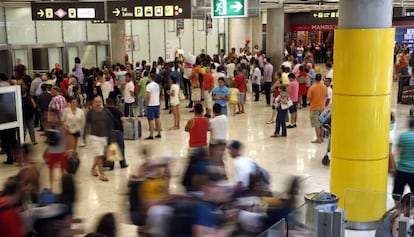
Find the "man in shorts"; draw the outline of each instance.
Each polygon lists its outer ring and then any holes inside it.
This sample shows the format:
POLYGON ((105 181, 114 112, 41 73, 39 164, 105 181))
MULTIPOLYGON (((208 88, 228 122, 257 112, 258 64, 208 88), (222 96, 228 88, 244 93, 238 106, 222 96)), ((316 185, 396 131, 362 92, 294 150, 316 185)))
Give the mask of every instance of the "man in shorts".
POLYGON ((155 75, 156 74, 151 73, 149 77, 149 83, 146 87, 147 94, 146 95, 146 101, 145 99, 147 110, 147 117, 149 125, 150 135, 144 139, 147 140, 153 140, 154 138, 153 134, 154 132, 155 127, 156 128, 158 133, 155 137, 156 138, 161 138, 161 133, 160 110, 160 89, 158 84, 154 81, 155 75))
POLYGON ((314 84, 309 88, 307 96, 308 101, 310 101, 310 116, 311 126, 314 127, 316 136, 316 140, 313 140, 312 143, 323 143, 321 124, 319 120, 319 116, 323 111, 325 108, 328 95, 327 89, 325 85, 321 82, 322 77, 319 73, 315 77, 315 84, 314 84))
POLYGON ((108 144, 108 140, 110 137, 113 125, 112 119, 110 115, 108 110, 103 108, 103 104, 101 96, 96 96, 93 100, 92 109, 88 111, 86 118, 86 134, 89 134, 89 141, 91 149, 95 159, 93 165, 91 169, 91 175, 98 176, 101 181, 108 181, 108 178, 104 175, 103 168, 103 163, 105 156, 105 148, 108 144), (98 167, 98 174, 96 171, 96 167, 98 167))

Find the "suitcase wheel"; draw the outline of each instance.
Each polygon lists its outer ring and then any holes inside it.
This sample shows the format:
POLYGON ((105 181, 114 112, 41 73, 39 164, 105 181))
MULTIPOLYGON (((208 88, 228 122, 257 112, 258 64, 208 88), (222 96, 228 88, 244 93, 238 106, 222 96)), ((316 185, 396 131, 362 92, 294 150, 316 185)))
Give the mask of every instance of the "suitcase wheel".
POLYGON ((330 162, 329 154, 328 156, 327 154, 323 157, 322 162, 322 164, 325 166, 329 166, 330 162))

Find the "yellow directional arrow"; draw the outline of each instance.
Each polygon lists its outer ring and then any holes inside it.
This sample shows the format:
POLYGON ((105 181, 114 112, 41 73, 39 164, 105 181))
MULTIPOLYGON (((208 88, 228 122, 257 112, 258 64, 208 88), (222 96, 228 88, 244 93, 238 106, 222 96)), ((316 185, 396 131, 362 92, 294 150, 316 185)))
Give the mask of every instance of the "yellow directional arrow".
POLYGON ((36 13, 40 16, 38 17, 43 17, 44 15, 44 11, 41 9, 36 13))
POLYGON ((116 9, 112 12, 116 15, 114 16, 119 16, 119 15, 121 11, 117 8, 114 8, 116 9))

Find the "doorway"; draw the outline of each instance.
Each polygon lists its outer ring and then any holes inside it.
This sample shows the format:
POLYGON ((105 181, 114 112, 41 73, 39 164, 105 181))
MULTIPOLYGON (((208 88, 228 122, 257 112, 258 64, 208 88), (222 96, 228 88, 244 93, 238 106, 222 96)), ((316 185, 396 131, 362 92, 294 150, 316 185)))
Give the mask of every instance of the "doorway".
POLYGON ((40 72, 48 72, 49 70, 49 59, 48 48, 33 48, 32 51, 32 57, 33 67, 33 71, 40 72))
POLYGON ((8 50, 0 50, 0 73, 5 73, 5 74, 10 76, 11 71, 10 68, 10 51, 8 50))

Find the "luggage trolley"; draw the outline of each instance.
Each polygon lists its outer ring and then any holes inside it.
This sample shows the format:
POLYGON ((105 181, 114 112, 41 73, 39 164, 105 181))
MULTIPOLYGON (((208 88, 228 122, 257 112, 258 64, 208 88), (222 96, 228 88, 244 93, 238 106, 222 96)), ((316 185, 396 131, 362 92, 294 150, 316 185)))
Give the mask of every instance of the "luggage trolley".
POLYGON ((327 138, 328 140, 327 150, 325 154, 322 159, 322 163, 324 166, 328 166, 330 163, 330 155, 329 157, 331 142, 331 122, 332 108, 330 105, 325 108, 325 110, 320 114, 319 118, 319 122, 320 120, 324 133, 324 138, 327 138))

